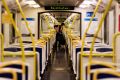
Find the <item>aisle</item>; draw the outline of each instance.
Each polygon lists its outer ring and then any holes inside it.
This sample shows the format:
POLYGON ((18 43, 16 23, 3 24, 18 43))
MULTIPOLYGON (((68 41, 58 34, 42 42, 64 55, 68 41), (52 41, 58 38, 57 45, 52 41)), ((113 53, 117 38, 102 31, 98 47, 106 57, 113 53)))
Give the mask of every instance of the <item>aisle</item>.
POLYGON ((57 52, 56 52, 52 66, 50 73, 50 80, 71 80, 70 77, 70 71, 69 73, 70 69, 71 68, 69 68, 66 56, 65 50, 63 48, 61 49, 57 52))

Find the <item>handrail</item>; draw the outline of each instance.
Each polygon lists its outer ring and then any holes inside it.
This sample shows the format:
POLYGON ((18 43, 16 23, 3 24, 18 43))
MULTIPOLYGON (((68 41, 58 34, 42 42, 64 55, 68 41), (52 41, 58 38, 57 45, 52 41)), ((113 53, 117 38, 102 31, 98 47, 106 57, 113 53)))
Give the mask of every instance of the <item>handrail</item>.
MULTIPOLYGON (((22 9, 18 0, 16 0, 16 2, 20 11, 21 14, 24 19, 26 26, 30 34, 32 42, 33 49, 33 53, 36 55, 35 42, 35 40, 32 34, 32 32, 26 19, 26 17, 22 9)), ((35 70, 36 66, 35 64, 34 71, 35 72, 34 75, 35 77, 36 72, 36 68, 35 70)), ((34 65, 36 62, 36 56, 33 58, 35 58, 34 61, 35 59, 34 65)), ((36 80, 36 76, 35 79, 36 80)))
MULTIPOLYGON (((95 36, 97 36, 102 27, 102 24, 111 6, 113 0, 110 0, 107 6, 106 7, 106 8, 101 20, 95 33, 95 36)), ((92 63, 92 54, 94 46, 94 45, 96 38, 97 37, 94 37, 92 42, 90 50, 90 55, 89 53, 90 57, 89 55, 89 61, 90 65, 88 67, 88 73, 90 73, 90 66, 92 63)))
POLYGON ((74 17, 72 24, 68 29, 70 29, 70 34, 72 30, 71 29, 75 22, 77 18, 77 15, 75 16, 74 17))
POLYGON ((72 25, 71 24, 70 29, 74 24, 77 18, 77 15, 76 15, 73 20, 72 25))
POLYGON ((48 21, 48 17, 46 16, 45 15, 45 19, 47 23, 49 29, 51 27, 48 21))
POLYGON ((116 51, 116 40, 119 35, 120 37, 120 32, 119 32, 115 34, 113 38, 113 56, 114 54, 113 60, 114 64, 116 61, 116 55, 115 57, 116 51))
MULTIPOLYGON (((45 20, 47 23, 48 28, 52 28, 51 27, 48 21, 48 17, 46 16, 45 15, 45 20)), ((50 29, 50 35, 52 33, 52 29, 50 29)), ((52 20, 52 22, 53 22, 53 21, 52 20)), ((42 34, 42 31, 41 32, 42 34)))
POLYGON ((3 57, 4 51, 4 38, 2 34, 0 34, 1 42, 1 62, 5 61, 4 60, 4 55, 3 57))
MULTIPOLYGON (((45 20, 47 23, 48 28, 50 28, 51 28, 51 27, 48 21, 48 17, 46 16, 45 15, 45 20)), ((43 32, 42 30, 42 27, 40 27, 40 32, 41 36, 43 32)), ((51 33, 51 29, 50 29, 50 33, 51 33)), ((52 20, 52 22, 53 22, 53 21, 52 20)))
MULTIPOLYGON (((91 18, 87 28, 86 29, 82 38, 82 42, 81 51, 80 62, 81 62, 80 66, 82 63, 82 55, 84 51, 83 51, 85 43, 84 40, 85 42, 86 35, 88 31, 90 28, 90 26, 94 17, 97 12, 101 2, 103 1, 101 0, 99 0, 93 14, 91 18)), ((81 66, 80 68, 80 72, 82 73, 83 71, 81 66)), ((82 77, 82 74, 79 75, 81 76, 80 80, 84 79, 82 77)))
MULTIPOLYGON (((8 7, 6 2, 4 1, 6 0, 2 0, 3 5, 5 8, 8 14, 8 15, 10 18, 13 25, 14 30, 15 29, 17 36, 21 37, 19 38, 20 42, 20 46, 22 50, 22 61, 26 62, 25 61, 25 56, 24 49, 22 41, 22 36, 19 30, 18 29, 18 28, 14 20, 11 15, 11 13, 8 7)), ((25 67, 23 65, 23 70, 25 74, 25 67)), ((4 57, 4 54, 3 55, 4 57)))

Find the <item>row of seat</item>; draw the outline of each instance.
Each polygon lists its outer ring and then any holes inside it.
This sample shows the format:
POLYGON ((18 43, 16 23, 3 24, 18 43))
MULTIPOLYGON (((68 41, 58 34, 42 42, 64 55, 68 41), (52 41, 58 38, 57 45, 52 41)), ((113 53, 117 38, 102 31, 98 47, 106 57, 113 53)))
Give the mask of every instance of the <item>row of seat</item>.
MULTIPOLYGON (((27 69, 23 67, 23 70, 28 71, 24 73, 27 73, 27 75, 18 75, 16 79, 13 80, 40 80, 47 64, 48 59, 48 55, 49 57, 51 52, 54 39, 54 30, 50 30, 50 32, 49 33, 44 35, 45 34, 40 34, 42 35, 38 41, 36 43, 33 36, 31 35, 32 33, 30 29, 27 20, 26 22, 26 18, 23 12, 19 2, 20 1, 16 0, 16 4, 17 4, 21 14, 25 21, 26 26, 28 30, 31 37, 32 42, 22 41, 22 36, 19 31, 17 26, 14 20, 11 16, 11 13, 6 3, 8 3, 4 0, 2 0, 3 5, 6 10, 8 14, 10 19, 11 19, 11 23, 12 23, 14 28, 16 32, 16 35, 19 36, 19 41, 16 45, 16 43, 9 46, 5 48, 4 49, 4 53, 2 53, 2 57, 4 62, 1 64, 5 64, 3 63, 9 61, 9 62, 19 60, 21 61, 21 59, 24 63, 30 65, 28 66, 29 68, 27 69), (25 76, 27 78, 21 78, 25 76), (35 50, 34 50, 34 46, 35 48, 35 50), (37 52, 33 52, 35 51, 36 51, 37 52), (25 56, 25 60, 24 58, 25 56)), ((4 42, 5 41, 1 42, 4 43, 4 42)), ((12 70, 13 70, 13 69, 9 69, 12 70)), ((19 67, 18 65, 17 67, 19 67)), ((15 69, 17 68, 13 68, 15 69)))
POLYGON ((115 70, 115 69, 119 67, 115 67, 112 62, 113 62, 117 61, 117 57, 115 56, 119 56, 119 52, 120 50, 117 46, 119 42, 118 41, 120 40, 120 36, 115 37, 117 36, 116 35, 120 35, 120 33, 116 34, 115 35, 114 39, 113 40, 113 45, 112 47, 108 45, 104 44, 100 42, 95 42, 96 40, 96 38, 100 38, 98 39, 102 40, 101 38, 97 37, 102 26, 102 24, 112 3, 112 0, 109 0, 109 2, 102 17, 98 26, 95 33, 91 35, 88 35, 87 33, 89 30, 93 19, 98 9, 99 5, 102 1, 103 0, 99 0, 94 12, 90 21, 90 22, 83 35, 81 38, 75 34, 73 33, 75 32, 71 30, 73 29, 69 29, 64 33, 67 33, 66 36, 68 44, 69 52, 71 57, 73 68, 74 74, 76 74, 76 80, 95 80, 112 79, 110 80, 120 79, 120 73, 115 70), (93 41, 91 42, 86 42, 86 37, 88 39, 90 38, 88 37, 93 37, 93 41), (95 62, 95 61, 99 61, 100 62, 95 62), (83 38, 82 39, 82 40, 79 39, 83 38), (85 41, 86 43, 84 44, 85 41), (106 69, 103 69, 104 68, 106 69))
MULTIPOLYGON (((44 72, 48 62, 48 57, 52 54, 50 54, 51 52, 53 43, 54 37, 51 37, 55 35, 54 34, 45 34, 49 36, 45 36, 43 35, 39 41, 38 39, 38 43, 37 41, 35 48, 36 50, 36 54, 33 54, 33 48, 31 44, 29 43, 24 43, 24 47, 26 60, 26 63, 29 64, 28 75, 29 73, 29 79, 27 80, 33 80, 35 76, 36 78, 40 80, 41 77, 44 72), (34 69, 35 67, 36 73, 37 71, 36 75, 33 73, 35 73, 34 69)), ((17 60, 21 59, 21 47, 20 49, 19 44, 11 44, 13 45, 8 46, 10 47, 4 48, 4 61, 8 61, 17 60)))
MULTIPOLYGON (((94 80, 92 79, 87 79, 86 75, 87 71, 86 73, 87 70, 86 67, 88 67, 89 61, 88 62, 89 58, 90 49, 91 45, 90 47, 91 43, 90 42, 86 42, 83 50, 84 52, 85 53, 81 54, 81 48, 82 44, 80 38, 72 33, 72 34, 69 32, 65 32, 68 33, 66 36, 69 48, 69 52, 71 57, 74 74, 76 75, 76 80, 79 80, 80 78, 80 74, 82 74, 83 78, 83 80, 94 80), (80 72, 81 70, 81 66, 83 70, 82 73, 80 72), (82 56, 82 64, 81 61, 81 57, 79 56, 82 56)), ((113 62, 114 53, 113 52, 113 47, 109 45, 104 44, 99 42, 96 42, 94 45, 94 47, 92 57, 94 61, 98 61, 109 62, 109 65, 113 67, 111 63, 113 62)), ((91 69, 97 68, 98 71, 98 68, 108 68, 103 66, 107 65, 108 64, 102 65, 102 63, 98 63, 99 65, 93 63, 93 65, 91 65, 91 69)), ((99 76, 103 76, 102 78, 104 77, 105 78, 103 74, 101 73, 97 76, 101 75, 99 76)), ((115 72, 117 71, 112 71, 115 72)), ((108 75, 110 74, 105 74, 108 75)), ((102 77, 97 77, 100 78, 102 77)), ((68 31, 70 31, 69 29, 68 31)))

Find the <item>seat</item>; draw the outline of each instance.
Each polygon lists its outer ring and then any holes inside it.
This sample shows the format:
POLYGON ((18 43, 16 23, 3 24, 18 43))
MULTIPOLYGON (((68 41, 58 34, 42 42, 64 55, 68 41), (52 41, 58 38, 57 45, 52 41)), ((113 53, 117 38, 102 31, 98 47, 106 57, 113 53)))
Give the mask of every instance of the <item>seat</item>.
POLYGON ((14 70, 7 68, 8 69, 4 68, 1 68, 0 71, 0 80, 18 80, 18 78, 15 70, 14 70))
POLYGON ((16 71, 17 73, 18 78, 19 76, 18 80, 23 80, 21 79, 28 80, 29 80, 28 69, 28 65, 21 61, 12 61, 10 62, 5 62, 0 65, 0 68, 9 68, 14 70, 18 70, 16 71), (23 69, 24 69, 23 67, 25 67, 25 73, 25 77, 22 77, 23 73, 23 69))
POLYGON ((102 62, 93 62, 92 66, 91 64, 90 67, 90 76, 88 73, 88 69, 89 65, 88 67, 89 63, 85 68, 85 80, 90 80, 88 79, 92 80, 93 79, 93 75, 96 70, 107 69, 115 69, 115 65, 114 67, 113 65, 108 63, 109 64, 102 62))
POLYGON ((120 71, 118 70, 107 69, 103 69, 101 70, 97 70, 93 75, 93 79, 91 77, 91 80, 116 80, 120 80, 120 71))
POLYGON ((21 48, 13 47, 7 47, 9 48, 4 48, 4 51, 16 52, 21 51, 21 48))
POLYGON ((111 48, 97 48, 96 51, 99 52, 112 52, 114 50, 111 48))

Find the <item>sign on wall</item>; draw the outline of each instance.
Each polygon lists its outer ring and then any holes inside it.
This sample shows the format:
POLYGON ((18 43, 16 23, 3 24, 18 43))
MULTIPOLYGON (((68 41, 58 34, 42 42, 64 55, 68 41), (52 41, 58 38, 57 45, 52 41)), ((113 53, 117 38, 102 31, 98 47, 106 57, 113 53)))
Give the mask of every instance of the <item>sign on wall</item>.
MULTIPOLYGON (((90 20, 93 14, 93 12, 86 12, 86 18, 83 20, 87 21, 91 21, 90 20)), ((93 18, 92 22, 93 21, 98 21, 98 18, 93 18)))
POLYGON ((74 6, 63 6, 59 5, 61 6, 58 5, 54 6, 56 5, 52 6, 45 6, 45 10, 74 10, 74 6))
POLYGON ((94 12, 86 12, 86 17, 92 17, 93 13, 94 12))

